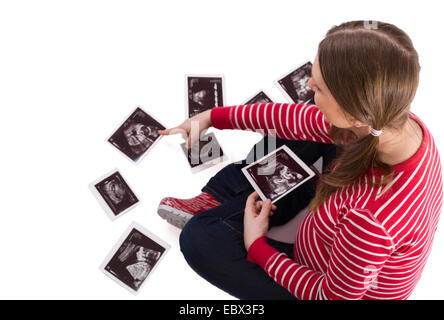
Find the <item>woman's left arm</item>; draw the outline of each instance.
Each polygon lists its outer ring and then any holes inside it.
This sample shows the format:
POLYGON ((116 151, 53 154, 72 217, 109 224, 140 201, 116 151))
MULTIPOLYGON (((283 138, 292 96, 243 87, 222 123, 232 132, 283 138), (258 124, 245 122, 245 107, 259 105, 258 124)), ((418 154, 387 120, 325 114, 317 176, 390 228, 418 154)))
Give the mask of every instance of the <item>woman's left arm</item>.
MULTIPOLYGON (((381 224, 376 221, 370 212, 352 209, 344 216, 340 230, 336 234, 328 263, 327 269, 325 273, 314 270, 306 266, 297 263, 267 244, 266 233, 262 233, 248 229, 260 230, 253 223, 249 223, 253 215, 249 210, 245 212, 250 218, 245 217, 245 236, 250 238, 245 242, 249 244, 248 249, 247 259, 263 268, 278 284, 284 287, 291 293, 301 300, 348 299, 361 299, 369 289, 378 287, 375 280, 383 266, 394 250, 393 241, 381 224), (252 240, 253 236, 257 236, 256 240, 252 240)), ((261 221, 257 220, 256 225, 261 221)))

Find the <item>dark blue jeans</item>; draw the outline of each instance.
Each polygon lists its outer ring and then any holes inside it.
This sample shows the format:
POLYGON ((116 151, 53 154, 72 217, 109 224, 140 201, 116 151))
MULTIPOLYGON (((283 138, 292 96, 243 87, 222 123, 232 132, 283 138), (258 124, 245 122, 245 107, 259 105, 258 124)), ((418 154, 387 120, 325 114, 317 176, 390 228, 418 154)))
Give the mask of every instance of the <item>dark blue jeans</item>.
MULTIPOLYGON (((228 165, 211 178, 202 190, 212 194, 222 205, 195 215, 185 226, 180 235, 180 244, 181 250, 187 262, 198 274, 217 287, 240 299, 294 299, 295 297, 266 274, 264 270, 257 265, 246 260, 246 252, 243 239, 243 215, 247 198, 254 190, 240 169, 247 164, 245 160, 240 163, 233 163, 228 165)), ((315 186, 312 179, 276 202, 277 209, 270 219, 270 227, 284 224, 293 218, 297 213, 308 205, 315 193, 315 186)), ((276 149, 285 144, 309 166, 323 155, 323 168, 336 156, 336 146, 332 145, 305 141, 295 141, 276 139, 276 149)), ((268 243, 279 251, 286 253, 288 257, 293 258, 293 244, 279 242, 271 239, 267 239, 268 243)), ((264 137, 250 152, 247 158, 257 160, 255 156, 257 148, 265 144, 265 154, 274 151, 267 148, 268 139, 264 137)))

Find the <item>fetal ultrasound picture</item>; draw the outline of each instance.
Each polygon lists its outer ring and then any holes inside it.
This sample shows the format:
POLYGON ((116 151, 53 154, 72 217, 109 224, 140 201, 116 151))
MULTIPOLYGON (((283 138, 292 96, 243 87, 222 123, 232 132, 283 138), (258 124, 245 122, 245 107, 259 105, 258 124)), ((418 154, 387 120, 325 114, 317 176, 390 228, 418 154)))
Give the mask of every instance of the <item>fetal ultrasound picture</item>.
POLYGON ((223 155, 223 151, 218 142, 213 132, 204 135, 200 138, 199 142, 195 143, 189 150, 184 142, 181 145, 183 151, 187 157, 189 165, 194 168, 222 157, 223 155))
POLYGON ((187 76, 186 78, 187 94, 187 109, 188 117, 192 117, 197 114, 210 109, 216 106, 224 106, 223 93, 223 77, 197 76, 187 76))
POLYGON ((244 103, 244 105, 251 104, 268 103, 272 103, 273 101, 262 91, 261 91, 244 103))
POLYGON ((139 106, 115 132, 108 140, 111 144, 133 161, 137 162, 141 160, 142 155, 146 154, 156 141, 161 138, 157 131, 166 129, 165 127, 144 111, 139 106))
POLYGON ((285 95, 295 103, 304 103, 309 101, 314 96, 314 92, 310 88, 308 85, 308 82, 311 77, 312 62, 307 62, 300 67, 294 70, 282 78, 277 81, 280 86, 280 88, 285 95))
POLYGON ((266 156, 258 161, 243 168, 242 171, 263 200, 268 199, 274 202, 281 198, 297 187, 302 183, 314 176, 315 174, 304 162, 293 153, 285 146, 276 150, 276 152, 266 156))
POLYGON ((112 174, 94 185, 95 188, 106 203, 109 208, 112 212, 114 216, 117 216, 138 202, 139 200, 118 171, 112 174))
POLYGON ((104 272, 112 275, 113 279, 117 281, 122 285, 134 293, 138 291, 166 250, 166 246, 158 241, 153 239, 138 228, 131 228, 131 230, 126 238, 120 243, 115 251, 111 253, 102 266, 104 272))

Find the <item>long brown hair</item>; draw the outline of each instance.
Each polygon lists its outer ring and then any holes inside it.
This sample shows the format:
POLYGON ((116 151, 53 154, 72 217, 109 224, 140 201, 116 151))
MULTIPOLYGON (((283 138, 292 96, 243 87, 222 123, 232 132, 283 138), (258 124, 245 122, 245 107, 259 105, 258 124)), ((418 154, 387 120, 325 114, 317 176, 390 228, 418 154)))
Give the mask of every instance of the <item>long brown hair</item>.
MULTIPOLYGON (((321 73, 325 83, 345 114, 378 130, 385 129, 400 130, 408 120, 411 103, 415 95, 419 80, 420 67, 417 53, 408 34, 391 24, 377 21, 370 24, 365 21, 351 21, 331 28, 318 46, 318 56, 321 73)), ((393 179, 393 168, 379 159, 377 152, 379 137, 370 134, 361 138, 350 139, 354 134, 349 130, 331 125, 330 132, 331 139, 342 146, 342 152, 329 165, 319 180, 315 196, 309 204, 309 210, 316 210, 338 189, 354 183, 370 169, 376 167, 382 169, 383 179, 370 184, 374 187, 386 186, 384 193, 393 179)))

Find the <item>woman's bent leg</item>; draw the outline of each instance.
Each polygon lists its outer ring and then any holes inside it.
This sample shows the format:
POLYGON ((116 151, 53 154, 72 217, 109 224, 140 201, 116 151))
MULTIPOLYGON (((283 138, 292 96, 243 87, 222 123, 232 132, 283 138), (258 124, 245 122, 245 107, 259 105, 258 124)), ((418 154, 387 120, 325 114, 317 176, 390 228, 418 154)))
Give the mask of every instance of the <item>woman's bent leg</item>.
MULTIPOLYGON (((227 201, 220 206, 201 213, 190 220, 185 226, 180 236, 180 246, 186 260, 190 267, 209 282, 228 293, 240 299, 295 299, 286 289, 279 285, 257 265, 246 260, 246 252, 243 240, 243 212, 248 194, 243 194, 231 200, 227 201)), ((270 244, 280 245, 279 250, 285 251, 291 258, 293 245, 286 245, 281 243, 270 241, 270 244)))

